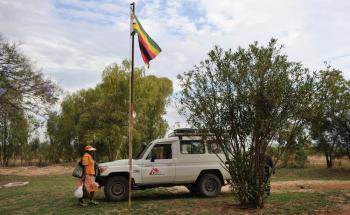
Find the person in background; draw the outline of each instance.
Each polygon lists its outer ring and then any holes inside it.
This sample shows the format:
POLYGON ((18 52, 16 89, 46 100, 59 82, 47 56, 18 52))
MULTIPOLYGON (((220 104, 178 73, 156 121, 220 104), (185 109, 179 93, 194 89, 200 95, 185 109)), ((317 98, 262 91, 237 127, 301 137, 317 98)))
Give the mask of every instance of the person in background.
POLYGON ((265 189, 266 194, 269 195, 271 194, 271 190, 270 179, 272 175, 273 174, 275 173, 274 168, 274 166, 272 158, 270 155, 266 155, 265 158, 264 175, 264 182, 266 186, 265 189))
MULTIPOLYGON (((95 148, 89 145, 84 147, 85 153, 82 158, 81 162, 84 168, 83 169, 83 176, 82 178, 83 188, 88 194, 89 199, 89 203, 92 204, 97 205, 98 203, 99 202, 93 200, 94 194, 98 189, 99 185, 96 183, 95 179, 96 175, 96 171, 95 166, 96 168, 96 163, 93 158, 94 153, 96 150, 95 148)), ((79 205, 84 206, 88 205, 83 201, 84 197, 79 199, 79 205)))

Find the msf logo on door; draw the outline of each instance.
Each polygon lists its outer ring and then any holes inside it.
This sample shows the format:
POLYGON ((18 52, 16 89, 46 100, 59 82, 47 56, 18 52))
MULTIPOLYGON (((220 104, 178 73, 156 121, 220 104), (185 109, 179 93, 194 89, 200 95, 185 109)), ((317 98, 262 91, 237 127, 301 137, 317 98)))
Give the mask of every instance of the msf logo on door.
POLYGON ((164 175, 164 173, 157 168, 155 167, 154 167, 150 170, 149 175, 164 175))

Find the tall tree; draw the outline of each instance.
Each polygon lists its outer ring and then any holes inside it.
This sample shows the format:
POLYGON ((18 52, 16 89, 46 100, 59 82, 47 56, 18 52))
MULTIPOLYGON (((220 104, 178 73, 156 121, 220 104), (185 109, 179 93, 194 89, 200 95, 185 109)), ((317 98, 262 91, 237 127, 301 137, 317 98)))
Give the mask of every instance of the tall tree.
POLYGON ((184 114, 193 126, 212 132, 225 155, 228 164, 223 163, 227 168, 232 178, 231 184, 235 195, 242 204, 263 207, 264 199, 264 191, 269 181, 264 180, 265 175, 264 170, 266 159, 265 153, 268 146, 274 144, 282 148, 291 143, 297 132, 304 123, 303 116, 308 110, 313 88, 313 79, 308 70, 303 68, 301 64, 289 61, 286 55, 281 54, 282 47, 277 46, 276 40, 272 39, 266 47, 258 46, 257 42, 253 43, 246 49, 240 48, 236 51, 229 50, 225 51, 217 47, 210 51, 207 59, 203 61, 192 70, 179 76, 180 83, 182 90, 179 96, 179 103, 181 104, 180 113, 184 114), (283 131, 288 134, 287 138, 279 138, 283 131))
MULTIPOLYGON (((111 160, 125 158, 127 154, 128 138, 128 117, 129 85, 129 65, 128 61, 124 61, 121 65, 113 64, 109 66, 103 71, 102 80, 96 87, 81 91, 65 97, 61 105, 62 111, 57 117, 57 130, 52 129, 47 132, 52 136, 57 136, 59 140, 61 148, 71 157, 78 156, 81 152, 82 145, 90 144, 95 145, 98 149, 98 155, 100 160, 111 160)), ((165 113, 165 109, 168 99, 172 92, 172 82, 166 78, 160 78, 153 76, 145 76, 143 68, 136 68, 135 73, 136 96, 135 119, 135 137, 134 148, 136 153, 142 142, 148 142, 164 135, 166 131, 167 125, 166 121, 162 118, 165 113)))
POLYGON ((342 147, 347 148, 347 129, 350 112, 350 86, 348 81, 343 76, 341 71, 328 66, 325 70, 320 70, 317 86, 317 90, 315 94, 315 102, 313 106, 313 111, 311 119, 311 133, 313 138, 317 143, 318 148, 323 152, 326 158, 327 167, 332 168, 333 164, 333 160, 337 154, 337 153, 342 147))
POLYGON ((60 162, 60 158, 62 154, 62 148, 59 143, 60 143, 59 124, 59 117, 57 113, 55 112, 49 112, 48 114, 48 118, 46 124, 46 133, 49 140, 50 146, 49 152, 50 156, 50 161, 53 163, 58 163, 60 162))
POLYGON ((13 144, 22 142, 29 134, 24 135, 22 131, 28 131, 26 121, 28 115, 38 114, 44 114, 47 107, 57 101, 58 97, 58 89, 56 85, 49 80, 45 79, 43 74, 35 69, 28 57, 21 53, 16 43, 10 43, 3 39, 0 34, 0 135, 0 158, 2 165, 8 165, 8 156, 13 153, 14 149, 13 144), (21 125, 23 130, 16 128, 21 125), (19 136, 21 136, 21 141, 17 141, 19 136))

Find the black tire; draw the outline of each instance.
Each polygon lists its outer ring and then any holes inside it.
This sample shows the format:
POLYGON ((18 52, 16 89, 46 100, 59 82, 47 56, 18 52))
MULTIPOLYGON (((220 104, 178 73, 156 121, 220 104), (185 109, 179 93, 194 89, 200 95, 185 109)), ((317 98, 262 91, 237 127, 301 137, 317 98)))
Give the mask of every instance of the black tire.
POLYGON ((122 176, 113 176, 108 178, 106 183, 104 187, 104 191, 106 199, 109 201, 122 201, 127 199, 128 197, 128 179, 122 176))
POLYGON ((209 197, 214 197, 221 193, 221 189, 222 185, 220 180, 219 177, 214 174, 205 174, 201 176, 198 182, 198 191, 202 196, 209 197))
POLYGON ((189 184, 191 185, 187 185, 186 187, 190 192, 194 194, 198 194, 198 188, 196 184, 189 184))

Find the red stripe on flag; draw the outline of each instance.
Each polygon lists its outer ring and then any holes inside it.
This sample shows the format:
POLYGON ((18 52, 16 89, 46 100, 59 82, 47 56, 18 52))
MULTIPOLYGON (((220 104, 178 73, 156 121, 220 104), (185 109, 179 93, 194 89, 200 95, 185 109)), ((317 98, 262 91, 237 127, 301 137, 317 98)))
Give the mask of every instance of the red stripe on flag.
POLYGON ((149 64, 149 61, 145 55, 144 55, 142 51, 141 50, 141 55, 145 64, 149 64))
POLYGON ((149 44, 145 41, 143 37, 139 36, 139 39, 142 44, 151 58, 152 60, 155 56, 156 57, 155 53, 153 53, 149 47, 149 44))

